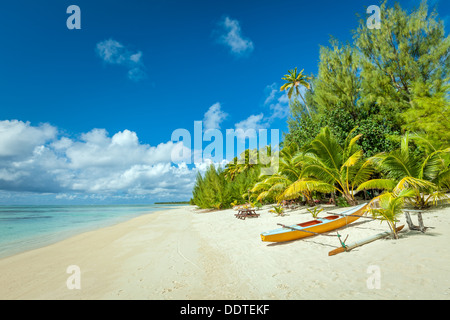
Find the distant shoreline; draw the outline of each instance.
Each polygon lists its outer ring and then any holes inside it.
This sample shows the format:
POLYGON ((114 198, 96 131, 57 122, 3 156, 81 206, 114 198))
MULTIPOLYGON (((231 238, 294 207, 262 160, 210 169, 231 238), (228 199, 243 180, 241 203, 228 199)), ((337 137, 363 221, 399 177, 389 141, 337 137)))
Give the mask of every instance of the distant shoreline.
POLYGON ((188 201, 181 201, 179 202, 157 202, 153 203, 156 205, 167 204, 177 204, 188 205, 191 203, 188 201))

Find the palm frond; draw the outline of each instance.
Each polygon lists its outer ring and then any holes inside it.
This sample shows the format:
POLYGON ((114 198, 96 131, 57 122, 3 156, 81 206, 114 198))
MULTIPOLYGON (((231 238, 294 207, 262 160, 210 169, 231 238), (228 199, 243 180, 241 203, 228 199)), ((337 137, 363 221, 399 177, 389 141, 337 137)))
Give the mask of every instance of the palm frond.
POLYGON ((388 172, 391 177, 398 179, 407 176, 415 176, 418 168, 418 164, 411 162, 409 156, 405 156, 405 154, 400 152, 395 152, 395 151, 383 157, 385 158, 380 162, 381 168, 388 172))
POLYGON ((436 183, 441 189, 446 188, 446 189, 450 189, 450 167, 444 170, 439 173, 436 179, 436 183))
POLYGON ((370 177, 373 173, 375 170, 373 165, 370 161, 366 160, 363 164, 357 171, 353 177, 351 178, 352 184, 352 188, 356 188, 355 187, 368 181, 370 177))
POLYGON ((441 171, 445 169, 445 162, 443 158, 442 159, 442 154, 450 153, 450 148, 446 148, 448 149, 434 151, 425 158, 423 162, 420 166, 420 169, 418 178, 430 180, 434 180, 441 171))
POLYGON ((312 148, 312 152, 324 163, 329 167, 339 170, 342 164, 342 158, 343 150, 336 139, 332 137, 330 131, 328 127, 324 127, 314 140, 311 143, 312 148))
POLYGON ((398 182, 398 183, 394 189, 394 192, 397 193, 404 189, 414 189, 418 191, 424 191, 437 190, 438 188, 435 184, 429 181, 412 177, 406 177, 402 179, 398 182))
POLYGON ((361 150, 357 151, 346 160, 342 166, 343 168, 345 167, 349 167, 353 166, 360 161, 363 157, 363 152, 364 151, 361 150))
POLYGON ((257 198, 257 201, 261 201, 268 197, 270 194, 270 192, 268 191, 264 191, 260 193, 257 198))
POLYGON ((325 182, 317 180, 309 179, 300 179, 291 184, 279 197, 279 199, 284 200, 288 200, 297 198, 301 195, 305 193, 309 193, 313 191, 324 192, 324 193, 334 191, 335 187, 325 182))
POLYGON ((314 177, 319 180, 323 181, 327 183, 332 183, 337 180, 340 180, 339 172, 336 172, 336 170, 330 169, 325 166, 318 164, 309 164, 311 165, 306 165, 303 169, 301 177, 314 177))
POLYGON ((429 195, 425 202, 427 204, 431 201, 433 205, 437 206, 438 201, 450 202, 450 199, 445 192, 441 191, 435 191, 429 195))
POLYGON ((357 191, 372 189, 379 189, 391 191, 395 188, 397 184, 394 180, 386 179, 373 179, 362 183, 361 183, 357 189, 357 191))

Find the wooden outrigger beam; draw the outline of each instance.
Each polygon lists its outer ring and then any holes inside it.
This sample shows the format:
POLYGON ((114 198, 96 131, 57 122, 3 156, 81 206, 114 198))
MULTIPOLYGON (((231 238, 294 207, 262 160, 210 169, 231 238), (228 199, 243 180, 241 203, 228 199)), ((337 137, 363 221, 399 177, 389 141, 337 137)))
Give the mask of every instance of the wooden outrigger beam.
POLYGON ((296 231, 308 233, 312 234, 317 235, 331 236, 334 237, 333 235, 329 235, 322 233, 318 233, 306 230, 300 229, 302 228, 296 228, 291 226, 287 226, 279 223, 276 225, 278 225, 285 228, 290 229, 294 231, 296 231))
MULTIPOLYGON (((328 256, 333 256, 343 252, 347 252, 353 249, 369 243, 374 241, 395 234, 392 232, 387 231, 367 238, 356 242, 350 245, 344 245, 341 247, 336 249, 329 252, 328 256)), ((400 226, 396 228, 396 231, 399 232, 404 228, 404 226, 400 226)))
MULTIPOLYGON (((368 219, 375 220, 383 220, 381 219, 375 218, 367 216, 359 215, 348 215, 336 213, 330 212, 325 212, 328 214, 341 216, 356 217, 368 219)), ((395 220, 395 222, 400 222, 399 220, 395 220)))
MULTIPOLYGON (((285 228, 290 229, 294 231, 297 231, 309 233, 311 234, 324 236, 335 237, 334 235, 330 235, 322 233, 318 233, 301 229, 296 228, 291 226, 287 226, 279 223, 277 225, 281 226, 285 228)), ((342 246, 342 247, 346 248, 345 243, 349 235, 348 234, 344 241, 341 240, 341 236, 338 231, 336 235, 342 246)))

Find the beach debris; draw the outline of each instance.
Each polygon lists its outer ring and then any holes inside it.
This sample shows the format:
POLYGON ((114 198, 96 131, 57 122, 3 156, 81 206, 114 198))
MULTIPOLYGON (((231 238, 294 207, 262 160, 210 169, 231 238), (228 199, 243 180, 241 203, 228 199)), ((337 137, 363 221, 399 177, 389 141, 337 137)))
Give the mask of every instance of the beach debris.
POLYGON ((412 210, 404 210, 405 215, 408 226, 410 230, 419 231, 423 233, 425 233, 427 229, 431 228, 433 227, 425 227, 423 221, 422 215, 422 211, 412 210), (417 212, 419 226, 414 225, 410 216, 410 212, 417 212))

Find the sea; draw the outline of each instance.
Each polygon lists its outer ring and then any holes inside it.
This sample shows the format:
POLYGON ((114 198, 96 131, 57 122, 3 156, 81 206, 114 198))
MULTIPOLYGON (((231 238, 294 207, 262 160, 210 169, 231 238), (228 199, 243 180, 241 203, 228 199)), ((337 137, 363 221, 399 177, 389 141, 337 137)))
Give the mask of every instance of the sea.
POLYGON ((141 215, 163 210, 179 207, 181 205, 160 205, 152 204, 150 205, 41 205, 35 206, 31 205, 27 206, 0 206, 0 258, 11 256, 26 251, 49 245, 79 234, 120 223, 141 215))

